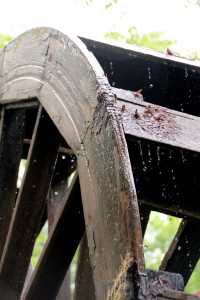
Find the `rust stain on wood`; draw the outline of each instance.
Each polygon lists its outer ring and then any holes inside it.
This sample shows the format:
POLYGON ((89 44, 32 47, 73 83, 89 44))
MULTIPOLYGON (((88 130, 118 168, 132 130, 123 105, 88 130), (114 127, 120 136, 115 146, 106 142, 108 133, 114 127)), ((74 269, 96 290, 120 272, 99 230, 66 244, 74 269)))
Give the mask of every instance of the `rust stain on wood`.
POLYGON ((145 109, 145 111, 141 112, 140 113, 138 109, 136 109, 133 115, 135 120, 138 125, 140 125, 143 130, 149 132, 147 133, 155 135, 158 137, 168 137, 172 138, 179 133, 180 129, 180 128, 176 122, 175 117, 174 117, 166 111, 166 109, 157 106, 151 105, 147 105, 145 109))

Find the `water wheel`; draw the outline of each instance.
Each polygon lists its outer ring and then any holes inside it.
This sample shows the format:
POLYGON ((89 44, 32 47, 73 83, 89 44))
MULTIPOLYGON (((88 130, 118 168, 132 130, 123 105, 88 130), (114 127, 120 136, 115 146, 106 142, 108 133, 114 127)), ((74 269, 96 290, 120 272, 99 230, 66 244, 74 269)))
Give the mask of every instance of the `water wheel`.
MULTIPOLYGON (((178 204, 159 202, 159 187, 156 193, 152 187, 151 194, 155 199, 143 190, 155 182, 139 181, 145 171, 150 146, 153 152, 151 159, 159 158, 157 152, 158 144, 170 151, 175 151, 173 157, 182 153, 194 153, 192 164, 199 159, 199 132, 195 129, 199 123, 198 117, 190 116, 188 120, 182 112, 178 113, 148 104, 140 99, 140 93, 112 89, 101 67, 93 55, 79 39, 70 38, 55 30, 46 28, 32 29, 12 41, 1 51, 0 58, 1 117, 0 146, 0 223, 0 247, 1 255, 0 278, 0 292, 2 299, 55 299, 81 239, 75 299, 153 299, 152 297, 159 299, 195 299, 199 297, 184 294, 182 290, 184 285, 180 270, 175 271, 178 244, 174 242, 171 249, 162 265, 162 271, 155 272, 145 270, 142 236, 145 230, 150 211, 156 207, 160 211, 172 211, 190 218, 180 230, 179 237, 185 236, 198 225, 199 213, 198 207, 187 204, 180 210, 178 204), (47 217, 47 199, 50 192, 53 196, 49 198, 54 202, 56 197, 62 194, 63 202, 49 234, 48 240, 35 270, 22 296, 22 292, 35 241, 47 217), (17 181, 19 165, 22 158, 27 158, 26 170, 18 192, 17 181), (67 187, 67 179, 75 171, 71 186, 67 187), (139 208, 135 184, 140 187, 139 208), (132 169, 136 172, 137 184, 134 182, 132 169)), ((185 276, 186 282, 199 256, 197 246, 193 252, 193 267, 188 267, 185 276)), ((155 180, 160 169, 156 168, 154 176, 155 180)), ((183 171, 181 166, 176 173, 183 171)), ((163 157, 163 168, 166 162, 163 157)))

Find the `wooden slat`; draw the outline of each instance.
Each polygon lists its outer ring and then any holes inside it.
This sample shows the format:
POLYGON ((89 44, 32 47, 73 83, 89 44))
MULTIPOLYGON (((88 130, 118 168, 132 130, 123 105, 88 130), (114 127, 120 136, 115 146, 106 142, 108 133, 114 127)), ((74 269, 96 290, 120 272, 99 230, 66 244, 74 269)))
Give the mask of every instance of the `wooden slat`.
POLYGON ((12 102, 10 103, 5 105, 6 109, 27 109, 25 110, 29 109, 38 108, 39 106, 39 101, 37 99, 33 99, 31 100, 26 101, 22 100, 24 101, 12 102))
POLYGON ((169 289, 165 289, 159 293, 158 294, 156 299, 159 300, 165 300, 170 299, 177 300, 175 299, 180 300, 198 300, 200 299, 199 296, 189 294, 178 291, 174 291, 169 289))
POLYGON ((14 300, 19 299, 23 286, 30 260, 35 240, 39 232, 41 222, 43 215, 46 202, 46 198, 56 159, 60 142, 60 134, 46 113, 40 108, 38 114, 31 145, 27 161, 27 165, 21 188, 18 195, 16 206, 12 219, 1 262, 0 275, 0 292, 2 299, 6 300, 10 299, 14 300))
POLYGON ((25 115, 24 111, 12 110, 14 111, 7 111, 2 109, 1 113, 0 130, 0 258, 2 254, 12 215, 16 197, 16 189, 18 173, 19 166, 22 153, 23 140, 24 130, 24 123, 25 115))
POLYGON ((200 222, 195 222, 183 220, 180 225, 176 235, 174 238, 168 251, 165 255, 161 264, 160 269, 161 270, 180 273, 183 276, 185 287, 200 257, 200 222))
POLYGON ((141 205, 139 206, 145 206, 149 209, 168 214, 182 218, 187 218, 200 219, 200 204, 198 199, 200 176, 199 170, 200 154, 185 150, 169 147, 148 141, 143 140, 133 141, 128 141, 129 153, 138 196, 138 200, 141 205))
POLYGON ((149 208, 144 205, 143 206, 140 202, 139 208, 140 214, 141 225, 142 231, 143 238, 144 237, 148 223, 151 211, 149 208))
POLYGON ((197 152, 200 152, 200 132, 198 129, 200 126, 200 118, 198 117, 175 111, 159 106, 152 105, 141 100, 140 97, 135 96, 132 92, 128 91, 119 90, 115 88, 113 91, 116 95, 118 99, 117 104, 118 108, 121 109, 123 126, 126 134, 134 138, 140 138, 172 146, 197 152))
POLYGON ((75 283, 75 287, 74 296, 73 300, 86 300, 91 299, 89 300, 94 300, 96 299, 95 294, 95 290, 93 278, 92 269, 89 256, 89 252, 87 238, 86 233, 85 233, 81 241, 79 249, 79 253, 78 257, 76 274, 75 283))
MULTIPOLYGON (((64 160, 58 155, 57 163, 55 169, 50 190, 49 192, 48 201, 48 211, 49 231, 50 231, 55 221, 56 217, 65 198, 66 193, 68 189, 68 179, 67 172, 70 167, 66 164, 63 165, 67 166, 64 175, 62 171, 61 173, 61 168, 59 168, 60 164, 60 160, 62 160, 65 164, 65 158, 64 160)), ((59 300, 70 299, 71 295, 70 278, 70 268, 69 268, 65 277, 58 293, 55 300, 59 300)), ((60 147, 59 150, 60 152, 60 147)))
POLYGON ((78 174, 76 173, 74 177, 60 211, 57 217, 42 253, 26 292, 25 293, 23 299, 29 300, 34 299, 46 299, 51 300, 55 299, 63 280, 72 260, 79 243, 85 230, 85 226, 83 213, 78 174))

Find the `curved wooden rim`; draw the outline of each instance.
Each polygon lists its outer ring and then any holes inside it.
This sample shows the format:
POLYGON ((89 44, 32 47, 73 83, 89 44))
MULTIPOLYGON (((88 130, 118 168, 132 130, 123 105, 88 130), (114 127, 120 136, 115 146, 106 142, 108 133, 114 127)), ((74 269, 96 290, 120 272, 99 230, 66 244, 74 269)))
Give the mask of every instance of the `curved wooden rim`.
MULTIPOLYGON (((7 45, 0 53, 1 80, 0 85, 0 103, 3 104, 37 97, 62 135, 77 155, 82 198, 88 241, 96 291, 99 299, 104 299, 106 295, 111 296, 114 277, 119 282, 125 278, 129 292, 133 294, 132 281, 127 275, 130 268, 134 265, 137 271, 145 276, 142 238, 137 199, 126 142, 118 110, 115 105, 115 98, 100 66, 92 54, 88 52, 84 44, 75 38, 70 38, 52 28, 39 28, 28 31, 7 45), (119 273, 123 278, 116 278, 119 273)), ((123 299, 123 293, 126 293, 126 289, 120 291, 123 299)))

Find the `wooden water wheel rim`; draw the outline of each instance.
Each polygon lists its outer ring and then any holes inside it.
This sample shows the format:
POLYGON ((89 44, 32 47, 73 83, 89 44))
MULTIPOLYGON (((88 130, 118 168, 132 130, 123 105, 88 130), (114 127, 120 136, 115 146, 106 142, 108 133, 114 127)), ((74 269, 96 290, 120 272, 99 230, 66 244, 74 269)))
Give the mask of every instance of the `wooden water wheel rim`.
MULTIPOLYGON (((134 263, 137 273, 145 276, 142 242, 137 201, 130 163, 128 157, 128 152, 122 126, 118 116, 118 110, 114 105, 116 101, 102 70, 95 58, 78 39, 72 39, 55 30, 47 28, 40 28, 31 30, 20 36, 7 45, 0 54, 1 77, 1 103, 6 109, 6 105, 21 103, 28 103, 37 98, 48 114, 61 134, 73 150, 77 157, 83 207, 91 260, 98 299, 104 299, 113 285, 113 279, 117 276, 120 266, 126 265, 125 274, 134 263), (112 192, 111 200, 108 191, 112 185, 112 192), (123 217, 123 222, 117 223, 117 219, 123 217), (108 212, 108 207, 113 208, 113 213, 108 212), (114 257, 109 257, 114 248, 114 257), (111 236, 115 237, 113 241, 109 243, 111 236), (101 225, 101 231, 97 230, 101 225), (104 267, 102 271, 102 259, 104 267), (117 226, 113 227, 114 221, 117 226), (122 242, 118 243, 119 238, 122 242), (137 265, 133 262, 137 261, 137 265)), ((2 258, 0 275, 1 283, 1 290, 4 295, 4 299, 19 298, 21 291, 12 290, 6 281, 8 279, 4 272, 8 258, 15 263, 18 259, 5 248, 2 258)), ((54 299, 56 291, 42 291, 42 284, 38 287, 33 284, 34 290, 29 289, 25 294, 26 299, 32 299, 33 295, 47 299, 54 299)), ((12 230, 10 226, 6 244, 9 245, 12 230)), ((15 224, 15 219, 20 216, 17 212, 10 223, 15 224)), ((126 278, 127 286, 132 286, 132 282, 126 278)))

